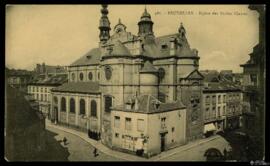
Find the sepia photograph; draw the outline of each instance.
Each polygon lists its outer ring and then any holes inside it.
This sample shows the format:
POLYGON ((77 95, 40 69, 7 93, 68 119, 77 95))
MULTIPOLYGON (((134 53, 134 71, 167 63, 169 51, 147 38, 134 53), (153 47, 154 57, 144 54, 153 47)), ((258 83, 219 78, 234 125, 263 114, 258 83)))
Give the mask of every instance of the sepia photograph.
POLYGON ((192 161, 207 162, 211 161, 226 162, 248 162, 252 165, 270 165, 265 159, 265 80, 266 76, 265 21, 266 5, 244 4, 219 5, 179 4, 82 4, 78 5, 64 4, 53 5, 15 4, 5 4, 5 78, 4 157, 7 162, 20 161, 26 162, 31 161, 83 161, 88 162, 167 161, 181 162, 192 161))

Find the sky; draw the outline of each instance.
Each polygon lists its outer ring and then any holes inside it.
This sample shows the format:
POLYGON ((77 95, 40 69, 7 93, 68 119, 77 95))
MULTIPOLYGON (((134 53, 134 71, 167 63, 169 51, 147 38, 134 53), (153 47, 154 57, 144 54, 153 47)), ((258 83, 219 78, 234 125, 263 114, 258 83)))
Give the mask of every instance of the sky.
MULTIPOLYGON (((113 27, 117 24, 119 17, 122 23, 127 26, 127 31, 137 35, 138 31, 138 22, 144 10, 145 6, 150 14, 154 23, 153 30, 156 37, 169 34, 177 33, 181 22, 182 22, 186 30, 186 34, 190 47, 198 50, 200 58, 199 69, 202 70, 208 69, 213 70, 232 70, 235 72, 242 72, 242 68, 238 65, 245 63, 249 59, 249 55, 252 51, 254 46, 258 43, 258 13, 254 11, 249 10, 247 5, 109 5, 108 8, 109 12, 108 16, 111 23, 111 34, 113 34, 113 27)), ((10 68, 33 70, 37 63, 44 62, 49 65, 60 65, 67 66, 82 56, 92 48, 98 47, 99 37, 98 39, 99 31, 98 26, 101 15, 100 11, 101 5, 13 5, 6 7, 6 39, 5 43, 6 55, 5 53, 6 66, 10 68)))

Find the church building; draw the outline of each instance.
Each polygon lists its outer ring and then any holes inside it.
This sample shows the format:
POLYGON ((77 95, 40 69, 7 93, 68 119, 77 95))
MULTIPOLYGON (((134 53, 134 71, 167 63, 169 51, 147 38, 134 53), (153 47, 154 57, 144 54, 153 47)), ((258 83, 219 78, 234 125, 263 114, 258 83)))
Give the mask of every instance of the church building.
POLYGON ((154 33, 154 23, 146 8, 143 12, 137 23, 138 29, 138 34, 133 34, 127 31, 127 27, 119 20, 112 30, 108 16, 108 5, 102 5, 101 13, 101 17, 99 21, 99 44, 98 48, 93 48, 84 55, 75 60, 68 68, 68 82, 52 90, 52 103, 51 114, 57 123, 87 132, 90 138, 100 139, 103 144, 111 148, 121 146, 119 139, 124 139, 121 134, 122 130, 115 131, 115 121, 121 123, 122 119, 127 121, 127 129, 130 121, 137 127, 142 127, 141 123, 157 129, 147 130, 150 143, 152 139, 158 147, 147 146, 156 153, 158 153, 175 142, 182 144, 186 143, 192 140, 199 139, 203 137, 204 118, 201 106, 203 83, 203 75, 198 71, 199 67, 199 60, 198 51, 191 48, 186 37, 186 30, 183 24, 179 23, 179 29, 172 34, 156 37, 154 33), (170 127, 167 134, 160 134, 159 131, 165 129, 161 127, 164 120, 161 114, 166 112, 167 120, 176 118, 174 124, 168 123, 170 127), (146 103, 147 108, 142 107, 146 103), (168 133, 173 131, 175 135, 168 133), (119 140, 114 140, 116 136, 119 140))

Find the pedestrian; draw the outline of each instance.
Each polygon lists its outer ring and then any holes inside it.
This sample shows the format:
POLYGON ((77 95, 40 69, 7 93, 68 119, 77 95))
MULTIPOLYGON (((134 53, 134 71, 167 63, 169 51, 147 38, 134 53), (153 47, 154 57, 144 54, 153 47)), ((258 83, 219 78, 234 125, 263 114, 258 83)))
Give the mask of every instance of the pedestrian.
POLYGON ((67 141, 66 137, 63 138, 64 145, 66 145, 67 141))
POLYGON ((99 155, 97 152, 97 149, 95 147, 93 152, 94 156, 95 157, 99 155))

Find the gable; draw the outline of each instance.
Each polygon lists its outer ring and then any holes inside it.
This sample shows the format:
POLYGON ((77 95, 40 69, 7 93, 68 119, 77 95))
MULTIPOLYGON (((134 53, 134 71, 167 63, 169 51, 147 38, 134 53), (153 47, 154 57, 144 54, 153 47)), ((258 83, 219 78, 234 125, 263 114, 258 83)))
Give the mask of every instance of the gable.
POLYGON ((197 70, 195 70, 189 74, 186 78, 187 79, 197 79, 201 80, 205 77, 197 70))

